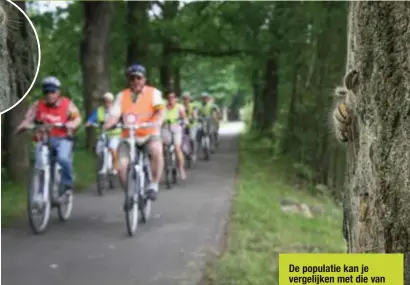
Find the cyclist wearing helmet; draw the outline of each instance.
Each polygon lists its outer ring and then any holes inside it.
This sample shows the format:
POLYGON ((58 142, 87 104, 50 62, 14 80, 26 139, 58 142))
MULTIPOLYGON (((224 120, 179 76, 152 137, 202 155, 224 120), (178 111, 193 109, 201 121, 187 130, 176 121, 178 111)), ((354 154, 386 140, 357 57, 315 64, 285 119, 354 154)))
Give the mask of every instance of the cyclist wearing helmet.
MULTIPOLYGON (((42 81, 41 85, 44 96, 45 97, 34 102, 27 112, 24 120, 20 123, 16 129, 16 133, 22 131, 35 121, 43 122, 47 124, 60 123, 64 123, 65 128, 52 128, 50 132, 50 138, 51 148, 55 149, 57 153, 57 160, 62 168, 62 174, 61 181, 64 186, 63 191, 73 191, 73 181, 74 183, 72 160, 73 140, 69 139, 69 135, 73 133, 81 123, 81 118, 80 113, 77 107, 69 98, 62 96, 60 92, 61 84, 59 80, 53 76, 49 76, 42 81)), ((39 152, 39 144, 36 147, 36 156, 39 152)))
MULTIPOLYGON (((103 96, 104 104, 93 111, 87 121, 84 127, 88 127, 93 124, 103 124, 108 117, 109 111, 113 104, 115 98, 112 93, 106 92, 103 96)), ((116 151, 119 143, 119 139, 121 134, 121 128, 115 128, 115 129, 108 131, 107 134, 109 138, 109 150, 112 156, 112 162, 114 167, 113 172, 116 173, 116 151)), ((96 149, 96 153, 100 153, 103 147, 103 146, 97 144, 96 149)))
POLYGON ((184 156, 181 148, 182 140, 182 127, 178 124, 178 120, 182 120, 184 121, 187 119, 185 109, 182 105, 177 103, 177 99, 173 91, 168 91, 166 95, 167 101, 165 115, 165 120, 170 122, 170 134, 167 128, 162 128, 162 136, 163 140, 167 145, 168 139, 172 135, 174 140, 175 150, 177 155, 180 177, 184 180, 186 179, 186 175, 184 167, 184 156))
POLYGON ((201 94, 202 103, 200 109, 199 107, 199 112, 200 116, 206 117, 210 117, 212 118, 212 122, 211 127, 212 127, 211 132, 215 137, 217 140, 218 136, 219 127, 220 113, 220 108, 213 102, 213 98, 212 97, 209 93, 205 92, 201 94))
MULTIPOLYGON (((153 123, 157 123, 159 127, 151 128, 143 128, 136 131, 136 138, 148 146, 148 151, 151 158, 153 177, 152 182, 148 187, 146 194, 152 200, 156 200, 158 190, 158 186, 162 173, 164 162, 163 158, 162 143, 160 137, 160 126, 162 125, 164 114, 164 104, 161 91, 151 86, 146 85, 146 71, 144 67, 138 64, 134 64, 128 68, 126 73, 128 81, 128 87, 122 91, 117 95, 113 106, 110 111, 110 114, 104 126, 107 130, 114 126, 122 119, 125 124, 148 122, 153 123)), ((126 172, 129 162, 129 154, 130 150, 127 138, 129 137, 129 130, 124 129, 121 134, 122 140, 118 147, 118 172, 123 185, 126 185, 126 172)))
POLYGON ((189 120, 189 124, 188 127, 190 139, 192 142, 193 147, 192 151, 193 155, 192 154, 192 159, 195 163, 198 145, 197 137, 198 129, 198 107, 195 103, 191 102, 191 96, 189 92, 185 92, 182 94, 183 100, 183 104, 185 108, 189 120))

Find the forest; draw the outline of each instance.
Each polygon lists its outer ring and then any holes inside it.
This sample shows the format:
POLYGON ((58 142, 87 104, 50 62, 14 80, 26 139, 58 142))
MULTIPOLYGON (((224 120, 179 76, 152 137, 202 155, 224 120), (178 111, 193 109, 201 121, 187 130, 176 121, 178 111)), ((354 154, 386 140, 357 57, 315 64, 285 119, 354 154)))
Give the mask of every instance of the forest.
MULTIPOLYGON (((208 271, 207 284, 271 284, 272 270, 277 273, 277 267, 261 269, 276 253, 284 251, 343 252, 347 250, 351 252, 408 252, 410 243, 406 224, 410 219, 404 206, 410 199, 410 116, 408 56, 410 33, 406 26, 410 19, 408 3, 388 2, 265 2, 249 1, 181 2, 175 1, 75 2, 51 12, 40 13, 34 2, 27 1, 26 10, 36 28, 41 44, 41 66, 37 81, 48 75, 54 75, 62 81, 64 94, 70 97, 80 108, 85 119, 100 102, 102 94, 108 90, 115 94, 126 86, 125 67, 137 61, 147 68, 149 84, 164 90, 172 88, 179 95, 185 90, 197 97, 204 91, 211 93, 219 106, 228 109, 228 121, 245 120, 247 132, 241 136, 238 198, 234 200, 236 212, 231 219, 241 225, 234 228, 225 255, 208 271), (334 87, 344 84, 343 79, 349 69, 358 69, 360 86, 352 88, 360 96, 357 103, 357 137, 345 144, 337 141, 333 130, 332 113, 336 101, 334 87), (319 205, 321 214, 307 222, 302 218, 278 218, 276 226, 267 222, 284 211, 288 197, 319 205), (363 221, 357 219, 363 205, 369 209, 363 221), (249 211, 247 216, 240 211, 249 211)), ((31 154, 31 135, 13 136, 13 130, 23 117, 30 103, 42 95, 37 83, 24 101, 2 117, 2 214, 4 226, 12 224, 24 211, 25 180, 28 176, 31 154)), ((93 161, 92 149, 95 142, 94 131, 80 129, 75 156, 76 181, 78 189, 87 189, 96 179, 80 161, 93 161)), ((406 273, 405 284, 410 284, 410 276, 406 273)))
MULTIPOLYGON (((128 63, 139 62, 148 68, 148 82, 162 89, 173 88, 180 94, 182 90, 187 90, 198 97, 205 89, 213 95, 220 106, 230 107, 230 117, 239 118, 239 108, 243 110, 253 133, 272 147, 272 154, 289 157, 300 175, 313 185, 322 184, 335 188, 341 185, 343 180, 343 159, 337 159, 344 154, 330 137, 328 113, 333 102, 332 88, 342 80, 346 51, 346 3, 289 3, 225 2, 217 3, 207 2, 183 4, 173 1, 163 3, 149 2, 106 3, 76 2, 64 9, 58 8, 56 12, 36 13, 35 3, 27 10, 35 26, 40 40, 42 53, 38 80, 49 74, 53 74, 63 82, 63 92, 81 106, 84 117, 100 103, 101 94, 107 90, 117 93, 125 84, 124 70, 128 63)), ((3 174, 12 180, 20 178, 27 171, 29 152, 20 150, 26 149, 28 141, 7 135, 21 118, 27 105, 41 95, 36 87, 19 107, 6 115, 3 120, 3 174), (22 156, 16 164, 15 152, 22 156)), ((79 146, 91 149, 95 138, 88 132, 79 146)))

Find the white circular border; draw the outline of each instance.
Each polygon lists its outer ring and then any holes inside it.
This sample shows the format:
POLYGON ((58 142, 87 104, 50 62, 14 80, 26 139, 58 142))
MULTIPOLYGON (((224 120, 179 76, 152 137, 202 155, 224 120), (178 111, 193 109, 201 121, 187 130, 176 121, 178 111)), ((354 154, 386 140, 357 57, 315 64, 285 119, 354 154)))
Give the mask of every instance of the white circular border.
POLYGON ((35 83, 38 76, 41 62, 41 48, 39 38, 36 29, 27 14, 16 4, 10 0, 5 0, 10 3, 22 13, 25 17, 29 23, 34 32, 37 41, 38 55, 38 62, 36 72, 34 77, 30 86, 26 92, 22 97, 22 98, 13 105, 7 109, 3 111, 0 112, 0 115, 3 115, 18 105, 21 101, 25 99, 33 87, 35 83))

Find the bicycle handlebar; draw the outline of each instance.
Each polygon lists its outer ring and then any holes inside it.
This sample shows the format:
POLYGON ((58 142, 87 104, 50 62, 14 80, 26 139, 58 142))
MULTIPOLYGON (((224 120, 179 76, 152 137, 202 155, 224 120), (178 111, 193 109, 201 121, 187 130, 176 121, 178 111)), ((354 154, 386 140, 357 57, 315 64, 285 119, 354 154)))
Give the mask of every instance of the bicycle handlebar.
MULTIPOLYGON (((88 126, 91 127, 99 128, 103 128, 104 124, 105 123, 88 123, 88 126)), ((114 126, 110 128, 110 130, 113 129, 118 128, 118 125, 120 124, 118 124, 114 125, 114 126)), ((105 129, 104 131, 106 131, 105 129)))
POLYGON ((119 128, 131 130, 136 130, 145 128, 149 128, 158 126, 158 123, 144 122, 143 123, 137 124, 128 125, 120 123, 116 125, 119 128))
POLYGON ((27 126, 26 125, 26 129, 33 129, 40 128, 44 128, 48 130, 55 127, 58 128, 66 128, 66 125, 63 123, 48 124, 46 123, 33 123, 35 124, 31 124, 27 126))
MULTIPOLYGON (((187 120, 183 119, 178 119, 175 123, 181 125, 185 125, 183 124, 187 123, 187 120)), ((163 125, 171 125, 174 123, 169 120, 165 120, 163 123, 163 125)))

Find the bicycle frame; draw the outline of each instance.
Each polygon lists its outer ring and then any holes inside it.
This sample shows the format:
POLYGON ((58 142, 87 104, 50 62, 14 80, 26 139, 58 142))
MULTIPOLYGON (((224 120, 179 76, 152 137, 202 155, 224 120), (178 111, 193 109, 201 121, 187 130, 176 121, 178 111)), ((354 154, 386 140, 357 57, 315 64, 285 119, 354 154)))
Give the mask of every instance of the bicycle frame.
POLYGON ((171 128, 171 123, 169 122, 165 122, 166 126, 169 136, 169 140, 166 144, 166 148, 167 146, 169 150, 172 154, 175 150, 174 138, 171 128))
MULTIPOLYGON (((143 151, 136 147, 138 141, 135 134, 135 131, 141 128, 151 127, 157 125, 154 123, 145 123, 147 124, 135 125, 129 125, 127 126, 123 125, 119 126, 124 129, 128 129, 130 133, 129 137, 130 149, 130 159, 131 157, 130 163, 132 163, 135 173, 141 178, 139 179, 140 185, 140 190, 143 194, 145 188, 144 186, 146 182, 145 180, 144 169, 145 166, 150 182, 152 179, 152 175, 149 158, 147 152, 143 151)), ((139 193, 134 193, 137 195, 139 193)))
POLYGON ((35 127, 45 128, 45 130, 41 130, 41 142, 40 151, 38 159, 34 163, 35 168, 39 170, 44 171, 44 175, 42 199, 44 202, 50 198, 51 202, 56 201, 58 196, 59 185, 55 185, 55 180, 56 176, 60 174, 61 167, 57 161, 53 160, 54 158, 51 157, 50 145, 49 140, 49 132, 52 127, 61 127, 64 125, 62 124, 47 125, 41 124, 43 125, 36 125, 30 128, 37 128, 35 127), (51 184, 51 178, 53 178, 53 184, 51 184), (50 193, 50 186, 52 186, 52 190, 50 193))
POLYGON ((208 117, 204 117, 202 118, 201 119, 201 128, 200 126, 201 132, 201 145, 204 149, 204 147, 209 148, 210 146, 210 129, 209 131, 210 125, 210 120, 208 117))
POLYGON ((101 141, 102 141, 104 146, 103 149, 103 164, 102 168, 100 172, 101 174, 105 174, 112 169, 112 156, 108 146, 109 140, 108 136, 106 133, 102 133, 101 136, 101 141))
POLYGON ((97 144, 98 146, 98 142, 101 142, 103 146, 102 152, 103 156, 103 163, 102 167, 99 171, 99 174, 107 174, 113 168, 112 163, 112 156, 110 151, 109 150, 109 138, 107 134, 104 130, 103 128, 96 124, 90 124, 94 127, 100 127, 100 131, 101 133, 98 140, 97 144))

